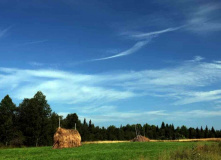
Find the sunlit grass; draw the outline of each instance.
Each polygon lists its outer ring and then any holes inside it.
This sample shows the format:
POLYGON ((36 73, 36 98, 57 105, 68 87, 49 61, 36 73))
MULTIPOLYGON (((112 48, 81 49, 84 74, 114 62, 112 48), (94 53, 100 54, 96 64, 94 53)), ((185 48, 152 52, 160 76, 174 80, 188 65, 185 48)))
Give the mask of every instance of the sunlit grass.
POLYGON ((135 142, 126 143, 108 143, 88 144, 84 144, 80 147, 76 148, 58 149, 52 149, 52 147, 40 147, 24 148, 2 149, 0 151, 0 159, 13 160, 25 159, 28 160, 46 159, 73 160, 77 159, 82 160, 90 159, 106 160, 111 160, 122 159, 126 160, 131 159, 158 159, 158 157, 164 153, 168 153, 184 147, 190 148, 195 147, 198 145, 205 145, 203 144, 211 145, 217 142, 147 142, 143 143, 135 142))

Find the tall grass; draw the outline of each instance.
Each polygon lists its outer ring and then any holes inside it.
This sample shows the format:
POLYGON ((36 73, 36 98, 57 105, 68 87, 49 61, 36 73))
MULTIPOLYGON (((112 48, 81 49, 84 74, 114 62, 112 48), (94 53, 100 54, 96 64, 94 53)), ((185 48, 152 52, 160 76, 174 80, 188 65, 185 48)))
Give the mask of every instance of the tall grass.
POLYGON ((221 142, 217 143, 207 145, 209 144, 207 144, 201 145, 203 144, 199 144, 195 146, 189 147, 180 148, 174 151, 168 152, 164 152, 161 154, 160 154, 158 159, 161 160, 198 160, 221 160, 221 142))

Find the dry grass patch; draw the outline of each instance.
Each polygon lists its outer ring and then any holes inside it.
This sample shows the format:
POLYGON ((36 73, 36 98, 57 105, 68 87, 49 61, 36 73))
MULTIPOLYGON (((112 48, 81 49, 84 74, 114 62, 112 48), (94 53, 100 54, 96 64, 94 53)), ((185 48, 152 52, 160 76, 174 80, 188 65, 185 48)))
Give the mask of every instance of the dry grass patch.
POLYGON ((177 150, 170 152, 165 152, 160 155, 158 159, 161 160, 172 160, 170 159, 177 160, 220 160, 221 158, 221 142, 213 144, 209 145, 207 144, 201 145, 203 144, 199 144, 196 146, 192 146, 192 148, 189 147, 181 148, 177 150))
POLYGON ((85 141, 87 142, 82 142, 82 144, 95 144, 108 143, 126 143, 131 141, 85 141))

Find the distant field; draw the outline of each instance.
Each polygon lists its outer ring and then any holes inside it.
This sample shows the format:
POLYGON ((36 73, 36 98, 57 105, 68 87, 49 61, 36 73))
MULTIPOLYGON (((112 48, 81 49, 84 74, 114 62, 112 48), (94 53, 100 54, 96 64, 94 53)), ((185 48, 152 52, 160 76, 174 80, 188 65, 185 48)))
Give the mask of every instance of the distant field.
MULTIPOLYGON (((200 139, 187 139, 171 140, 150 140, 150 142, 200 142, 211 141, 216 141, 214 142, 219 141, 221 142, 221 138, 202 138, 200 139)), ((129 141, 86 141, 88 142, 83 142, 83 144, 92 144, 96 143, 94 144, 99 143, 122 143, 131 142, 129 141)))
POLYGON ((9 160, 18 160, 22 159, 31 160, 53 159, 60 160, 84 160, 88 159, 93 160, 116 160, 120 159, 127 160, 132 159, 130 160, 139 159, 158 159, 159 155, 162 153, 177 150, 175 149, 186 147, 193 147, 199 144, 212 144, 217 142, 143 142, 145 143, 133 142, 129 143, 122 142, 124 143, 104 143, 88 144, 84 144, 80 147, 76 148, 58 149, 52 149, 52 147, 42 147, 22 148, 4 149, 0 149, 0 159, 9 160))

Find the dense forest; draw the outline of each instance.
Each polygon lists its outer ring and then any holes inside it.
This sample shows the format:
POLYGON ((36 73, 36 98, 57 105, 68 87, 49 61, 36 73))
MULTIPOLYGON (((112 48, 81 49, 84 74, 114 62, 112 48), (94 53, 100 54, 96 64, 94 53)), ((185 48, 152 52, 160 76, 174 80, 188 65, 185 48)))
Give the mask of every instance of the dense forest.
MULTIPOLYGON (((29 99, 25 98, 19 105, 18 107, 13 103, 12 99, 8 95, 3 98, 0 104, 0 145, 21 146, 45 146, 53 144, 53 136, 56 131, 57 126, 58 128, 59 115, 52 111, 48 103, 47 104, 46 96, 40 91, 35 94, 33 98, 29 99)), ((61 126, 68 129, 73 129, 76 123, 78 131, 79 131, 82 137, 82 141, 109 140, 130 140, 134 138, 136 134, 135 131, 135 125, 131 125, 121 126, 119 128, 112 125, 106 128, 97 126, 94 125, 90 119, 88 123, 85 118, 82 123, 78 118, 77 113, 69 114, 63 119, 61 119, 61 126)), ((146 123, 145 125, 136 124, 136 128, 138 128, 139 134, 143 135, 151 139, 171 139, 200 138, 204 138, 221 137, 221 130, 216 130, 212 127, 210 130, 206 125, 206 128, 188 128, 185 126, 175 128, 172 124, 166 124, 162 122, 161 126, 150 125, 146 123)))

